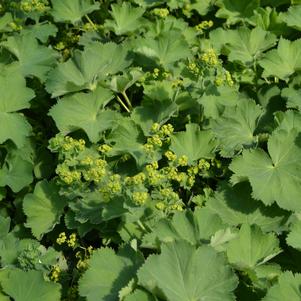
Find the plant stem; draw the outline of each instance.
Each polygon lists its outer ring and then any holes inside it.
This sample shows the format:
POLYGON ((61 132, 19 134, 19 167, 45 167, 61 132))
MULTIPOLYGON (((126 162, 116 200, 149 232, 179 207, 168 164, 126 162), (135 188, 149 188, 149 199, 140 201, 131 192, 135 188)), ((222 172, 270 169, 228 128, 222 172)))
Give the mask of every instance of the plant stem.
POLYGON ((93 21, 92 21, 88 15, 85 15, 85 17, 87 20, 91 25, 94 29, 95 30, 97 31, 97 28, 93 21))
POLYGON ((131 102, 128 97, 125 91, 121 92, 121 93, 125 99, 130 109, 131 107, 132 109, 132 105, 131 102))
POLYGON ((138 220, 137 223, 143 231, 148 232, 140 220, 138 220))
POLYGON ((127 112, 130 112, 129 108, 127 107, 118 95, 116 96, 118 101, 127 112))

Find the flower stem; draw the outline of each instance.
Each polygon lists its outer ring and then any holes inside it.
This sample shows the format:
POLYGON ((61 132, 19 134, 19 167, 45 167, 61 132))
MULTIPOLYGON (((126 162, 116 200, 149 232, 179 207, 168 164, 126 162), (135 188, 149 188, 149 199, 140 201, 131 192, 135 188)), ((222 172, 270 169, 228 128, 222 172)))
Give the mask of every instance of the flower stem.
POLYGON ((97 31, 97 28, 93 21, 92 21, 88 15, 85 15, 85 17, 87 20, 91 25, 94 29, 95 30, 97 31))
POLYGON ((131 107, 132 109, 132 105, 131 102, 128 97, 125 91, 121 92, 121 93, 125 99, 130 109, 131 107))
POLYGON ((118 101, 127 112, 130 112, 129 108, 127 107, 118 95, 116 96, 118 101))

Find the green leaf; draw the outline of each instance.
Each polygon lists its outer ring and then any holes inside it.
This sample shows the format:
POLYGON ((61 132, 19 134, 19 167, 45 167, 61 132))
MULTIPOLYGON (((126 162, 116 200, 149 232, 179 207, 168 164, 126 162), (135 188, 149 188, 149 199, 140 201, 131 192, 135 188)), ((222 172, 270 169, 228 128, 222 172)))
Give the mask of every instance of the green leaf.
POLYGON ((0 143, 3 143, 8 140, 12 140, 15 144, 16 146, 21 147, 25 144, 27 137, 30 136, 32 130, 31 126, 26 119, 22 114, 14 113, 6 113, 0 112, 0 123, 6 125, 0 129, 0 143))
POLYGON ((141 57, 138 62, 143 65, 148 62, 147 59, 149 59, 155 63, 163 66, 167 68, 172 64, 179 60, 187 58, 191 56, 191 54, 187 43, 184 38, 180 32, 175 30, 172 30, 168 32, 164 32, 155 38, 148 38, 137 41, 137 47, 136 51, 141 57))
POLYGON ((112 42, 104 44, 94 42, 85 47, 84 51, 75 50, 72 57, 67 61, 58 65, 54 70, 49 73, 47 82, 46 83, 46 88, 48 92, 52 94, 52 97, 60 96, 72 92, 88 89, 92 91, 96 89, 98 81, 105 78, 109 74, 114 74, 126 68, 131 62, 129 58, 127 58, 128 52, 127 47, 123 44, 118 45, 112 42))
POLYGON ((9 186, 14 192, 18 192, 25 187, 32 183, 33 179, 33 167, 32 163, 25 160, 19 152, 15 151, 10 151, 5 160, 4 164, 0 170, 0 186, 9 186))
POLYGON ((300 290, 301 282, 301 274, 296 273, 295 276, 291 271, 287 271, 280 275, 278 279, 278 283, 276 284, 268 290, 267 295, 261 300, 264 301, 299 301, 301 297, 301 288, 300 290))
POLYGON ((287 244, 291 246, 296 249, 301 250, 301 222, 300 220, 296 220, 298 221, 294 222, 286 239, 287 244))
POLYGON ((161 255, 153 255, 149 256, 146 262, 138 272, 139 283, 150 291, 154 293, 158 287, 161 290, 169 301, 189 301, 193 300, 224 301, 235 301, 233 291, 237 285, 237 279, 233 272, 226 264, 224 257, 216 252, 214 249, 208 246, 201 246, 197 249, 185 241, 172 242, 174 243, 163 244, 161 250, 161 255))
POLYGON ((27 28, 23 29, 23 33, 27 33, 31 35, 43 43, 47 43, 47 41, 50 36, 55 37, 58 31, 58 29, 55 25, 51 23, 46 22, 44 23, 38 23, 34 25, 26 27, 27 28))
POLYGON ((134 121, 129 118, 124 118, 119 120, 118 125, 115 129, 113 129, 106 139, 106 143, 112 144, 113 145, 112 149, 109 154, 110 156, 121 155, 125 153, 131 154, 135 158, 136 162, 140 165, 145 157, 145 152, 143 148, 143 144, 145 143, 145 138, 141 129, 134 121))
POLYGON ((260 200, 267 205, 271 205, 275 200, 279 206, 288 210, 301 211, 301 205, 298 197, 301 192, 301 154, 300 147, 295 144, 300 145, 300 137, 295 130, 288 132, 284 130, 279 130, 274 132, 268 141, 268 149, 269 155, 261 149, 251 150, 244 150, 242 155, 233 160, 229 168, 235 173, 231 179, 234 184, 248 178, 251 184, 253 192, 252 195, 255 199, 260 200))
POLYGON ((179 157, 185 155, 188 157, 188 163, 191 164, 195 163, 198 159, 203 158, 213 158, 214 154, 215 147, 215 143, 212 142, 213 138, 213 133, 209 131, 200 131, 198 124, 186 124, 186 131, 176 133, 171 136, 171 142, 170 149, 179 157))
POLYGON ((114 20, 114 21, 110 20, 106 20, 104 25, 108 28, 113 30, 116 35, 121 35, 126 34, 130 32, 133 32, 139 28, 143 25, 143 19, 141 18, 145 10, 140 7, 132 7, 131 3, 126 2, 122 2, 121 6, 117 4, 112 4, 110 13, 114 20))
POLYGON ((124 301, 155 301, 154 297, 147 292, 143 290, 139 289, 136 289, 133 293, 125 297, 124 301))
POLYGON ((153 124, 156 123, 164 124, 176 113, 178 108, 176 104, 172 100, 168 99, 158 100, 153 99, 145 98, 142 102, 141 106, 135 107, 131 115, 132 119, 138 124, 140 125, 143 130, 145 135, 150 135, 150 130, 153 124))
POLYGON ((287 13, 283 13, 281 16, 285 23, 290 27, 292 27, 300 31, 301 31, 301 5, 297 5, 289 7, 287 13))
POLYGON ((0 112, 9 113, 26 109, 30 107, 29 101, 35 96, 34 91, 26 87, 26 83, 24 77, 18 73, 12 72, 13 73, 8 72, 0 75, 0 112))
POLYGON ((102 300, 111 301, 116 301, 118 298, 118 293, 136 274, 137 270, 141 265, 143 261, 143 256, 135 252, 131 247, 127 246, 120 250, 119 250, 117 254, 111 249, 107 248, 101 248, 94 252, 89 261, 89 267, 88 269, 79 280, 79 292, 82 297, 86 297, 88 301, 102 300), (105 275, 105 277, 99 277, 99 275, 105 275))
POLYGON ((8 37, 6 41, 2 42, 1 45, 10 51, 17 59, 20 64, 16 66, 24 76, 34 76, 38 77, 41 81, 45 81, 48 72, 55 66, 56 60, 57 55, 55 51, 50 48, 40 45, 36 39, 30 32, 26 34, 20 34, 8 37))
POLYGON ((286 26, 277 10, 275 0, 272 1, 271 7, 261 7, 257 9, 254 11, 254 15, 251 19, 255 24, 265 30, 273 33, 277 35, 277 36, 290 34, 290 29, 286 26))
POLYGON ((232 187, 227 182, 222 182, 219 186, 213 197, 210 198, 206 203, 206 207, 219 216, 223 222, 233 226, 237 226, 245 223, 259 225, 264 232, 272 231, 278 232, 288 217, 288 213, 275 206, 266 207, 260 202, 254 200, 251 196, 251 187, 247 182, 239 183, 232 187))
POLYGON ((293 129, 297 129, 295 130, 301 131, 301 116, 299 112, 297 111, 288 110, 285 112, 277 112, 277 116, 275 113, 275 120, 278 125, 277 129, 282 129, 288 131, 288 132, 292 130, 293 129))
POLYGON ((224 157, 231 157, 237 152, 243 149, 252 146, 253 143, 256 142, 256 137, 254 136, 254 132, 258 124, 259 118, 263 113, 263 109, 252 100, 241 100, 236 107, 227 107, 224 112, 222 116, 213 123, 213 131, 217 138, 219 142, 220 153, 224 157))
POLYGON ((241 21, 245 21, 245 19, 247 19, 253 16, 254 12, 254 10, 258 8, 260 4, 260 0, 217 0, 216 5, 220 7, 216 14, 217 19, 218 18, 222 18, 226 19, 226 24, 229 25, 235 24, 241 21))
POLYGON ((0 301, 10 301, 10 298, 6 295, 4 295, 0 290, 0 301))
POLYGON ((26 272, 21 270, 16 269, 14 270, 8 270, 7 275, 8 276, 1 280, 1 284, 3 291, 11 297, 16 301, 40 301, 42 296, 44 301, 56 301, 60 299, 60 291, 61 287, 59 284, 45 281, 42 272, 38 271, 31 270, 26 272))
POLYGON ((137 82, 144 74, 141 70, 137 68, 133 68, 127 73, 126 74, 113 76, 110 85, 110 89, 115 92, 118 93, 123 93, 129 88, 137 82))
MULTIPOLYGON (((5 236, 6 237, 1 238, 0 243, 0 248, 1 266, 3 267, 10 266, 14 264, 16 264, 17 259, 19 250, 19 246, 20 240, 17 239, 13 234, 14 233, 10 233, 5 236)), ((0 283, 1 281, 1 276, 0 278, 0 283)))
POLYGON ((175 213, 171 221, 164 219, 160 220, 154 227, 151 233, 144 236, 143 241, 144 241, 143 246, 146 247, 156 247, 156 242, 160 241, 165 243, 170 242, 181 240, 185 240, 193 245, 199 245, 205 241, 210 241, 211 236, 212 236, 219 230, 224 228, 224 225, 218 215, 212 212, 206 208, 199 208, 192 212, 188 210, 184 212, 179 212, 175 213))
POLYGON ((193 94, 194 98, 202 105, 204 112, 205 118, 210 118, 217 119, 223 111, 224 111, 225 107, 230 107, 234 106, 239 103, 242 97, 238 92, 236 88, 227 86, 221 86, 217 87, 211 84, 205 90, 200 98, 200 91, 197 89, 193 94))
POLYGON ((44 180, 37 183, 35 187, 34 192, 26 195, 23 201, 23 210, 27 217, 27 221, 26 226, 31 228, 33 234, 37 239, 41 239, 42 235, 51 231, 57 223, 59 223, 64 208, 66 204, 66 200, 59 195, 59 187, 55 183, 44 180))
POLYGON ((237 61, 247 66, 252 67, 254 62, 258 60, 262 55, 263 52, 268 49, 275 45, 277 39, 275 35, 268 32, 258 27, 251 30, 244 27, 242 27, 235 30, 225 31, 224 33, 226 45, 226 49, 229 53, 228 57, 229 61, 235 62, 237 61))
POLYGON ((49 114, 54 120, 59 130, 65 134, 81 129, 87 134, 91 142, 97 142, 101 137, 102 132, 115 124, 119 118, 119 114, 113 111, 104 109, 105 105, 113 98, 112 92, 104 88, 100 87, 94 91, 89 93, 77 93, 70 96, 67 96, 59 100, 58 103, 51 108, 49 114))
POLYGON ((290 41, 283 38, 280 38, 277 49, 274 49, 266 53, 264 57, 259 61, 260 66, 264 67, 263 77, 274 76, 287 81, 289 77, 297 71, 301 70, 301 39, 299 39, 294 41, 290 41))
POLYGON ((3 239, 9 232, 11 221, 12 220, 8 217, 6 217, 0 216, 0 239, 3 239))
POLYGON ((281 251, 278 240, 274 233, 264 234, 259 227, 255 225, 251 226, 247 224, 243 224, 240 229, 238 236, 229 242, 227 248, 227 254, 229 262, 233 264, 240 269, 253 269, 257 266, 261 265, 265 263, 280 253, 281 251))
POLYGON ((201 1, 195 0, 196 1, 191 1, 191 9, 196 10, 198 13, 199 14, 203 16, 207 14, 212 8, 215 1, 216 0, 205 0, 201 1))
POLYGON ((11 31, 11 28, 8 26, 13 20, 11 13, 7 12, 5 14, 1 16, 0 21, 0 32, 7 32, 11 31))
POLYGON ((65 1, 57 0, 51 0, 52 5, 53 9, 51 11, 52 16, 53 16, 55 21, 58 22, 62 22, 66 21, 75 24, 79 22, 83 16, 88 14, 100 8, 100 4, 90 0, 63 0, 65 1))
POLYGON ((295 76, 292 81, 287 88, 284 88, 281 93, 281 96, 286 99, 287 99, 287 103, 286 104, 287 108, 291 108, 301 110, 301 79, 299 76, 295 76))
POLYGON ((12 72, 7 71, 0 75, 0 123, 5 125, 5 127, 1 127, 0 132, 0 143, 4 143, 8 139, 12 140, 18 147, 22 147, 24 144, 27 136, 29 136, 31 132, 31 127, 25 118, 25 117, 18 113, 13 113, 15 112, 30 107, 29 101, 35 96, 34 92, 30 89, 26 87, 26 82, 22 75, 12 72))

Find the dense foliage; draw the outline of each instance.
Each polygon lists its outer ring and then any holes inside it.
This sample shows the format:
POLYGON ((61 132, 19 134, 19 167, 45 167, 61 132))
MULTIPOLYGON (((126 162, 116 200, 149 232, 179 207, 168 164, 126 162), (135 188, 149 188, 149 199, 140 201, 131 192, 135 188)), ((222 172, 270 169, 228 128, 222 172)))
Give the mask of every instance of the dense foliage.
POLYGON ((100 0, 2 0, 0 6, 0 290, 0 300, 31 301, 85 300, 90 301, 257 301, 301 301, 301 71, 301 0, 142 0, 122 1, 100 0))

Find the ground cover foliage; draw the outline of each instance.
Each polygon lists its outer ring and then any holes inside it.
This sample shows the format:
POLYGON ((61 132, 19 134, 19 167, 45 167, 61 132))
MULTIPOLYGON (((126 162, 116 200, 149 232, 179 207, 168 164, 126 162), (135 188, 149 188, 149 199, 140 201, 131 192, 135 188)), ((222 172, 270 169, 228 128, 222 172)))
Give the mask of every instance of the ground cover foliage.
POLYGON ((230 301, 235 300, 292 301, 301 299, 301 135, 301 2, 297 0, 165 0, 100 1, 80 0, 31 0, 13 1, 3 0, 0 5, 0 279, 0 300, 31 301, 83 300, 92 301, 230 301))

